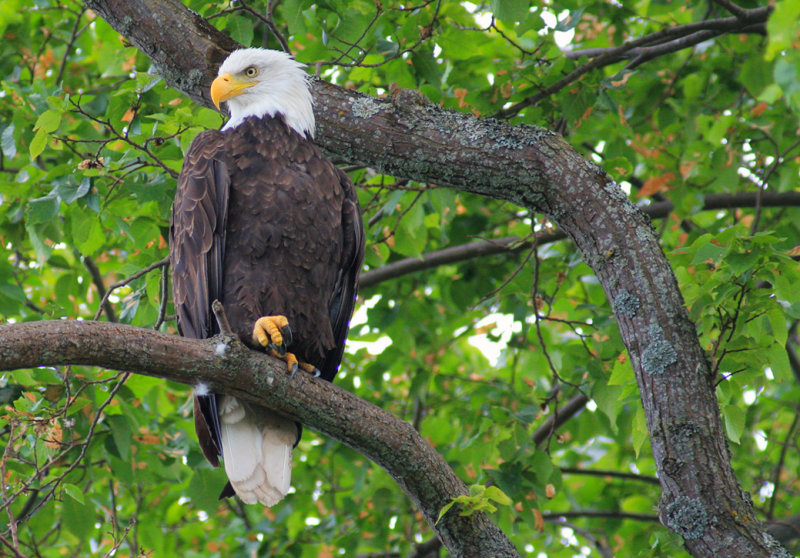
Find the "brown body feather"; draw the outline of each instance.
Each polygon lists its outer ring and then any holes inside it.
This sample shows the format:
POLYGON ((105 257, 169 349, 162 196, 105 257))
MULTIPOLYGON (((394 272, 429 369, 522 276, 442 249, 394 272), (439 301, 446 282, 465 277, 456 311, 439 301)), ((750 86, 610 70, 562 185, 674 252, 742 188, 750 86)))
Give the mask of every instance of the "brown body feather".
MULTIPOLYGON (((326 380, 333 380, 340 362, 357 291, 358 274, 363 256, 364 232, 356 196, 349 178, 324 157, 309 139, 288 128, 281 117, 249 118, 231 130, 202 132, 192 142, 179 178, 171 224, 170 256, 173 272, 174 299, 180 331, 187 337, 206 338, 218 332, 210 306, 216 298, 222 302, 233 331, 248 345, 256 347, 251 337, 255 320, 263 316, 282 314, 288 318, 294 338, 289 348, 300 360, 317 366, 326 380)), ((221 449, 217 410, 218 396, 212 394, 195 398, 195 418, 198 437, 205 456, 216 466, 221 449)))

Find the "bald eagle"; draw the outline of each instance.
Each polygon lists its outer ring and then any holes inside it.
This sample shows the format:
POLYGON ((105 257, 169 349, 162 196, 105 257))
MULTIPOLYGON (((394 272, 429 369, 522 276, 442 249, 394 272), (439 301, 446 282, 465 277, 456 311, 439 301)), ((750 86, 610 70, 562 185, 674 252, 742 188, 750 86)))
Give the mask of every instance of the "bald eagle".
MULTIPOLYGON (((283 52, 252 48, 234 51, 222 64, 210 90, 215 106, 227 101, 231 117, 221 129, 200 132, 189 146, 178 181, 171 222, 170 256, 173 278, 174 303, 182 336, 203 339, 219 333, 211 308, 214 299, 221 301, 232 329, 244 343, 284 359, 293 374, 298 367, 332 381, 341 361, 350 318, 354 307, 364 247, 363 225, 354 188, 347 175, 326 159, 312 142, 315 124, 307 76, 302 65, 283 52)), ((218 467, 220 455, 229 481, 220 497, 237 495, 245 502, 271 506, 280 501, 289 489, 293 449, 300 436, 300 426, 272 411, 199 386, 194 396, 195 426, 202 452, 211 464, 218 467)))

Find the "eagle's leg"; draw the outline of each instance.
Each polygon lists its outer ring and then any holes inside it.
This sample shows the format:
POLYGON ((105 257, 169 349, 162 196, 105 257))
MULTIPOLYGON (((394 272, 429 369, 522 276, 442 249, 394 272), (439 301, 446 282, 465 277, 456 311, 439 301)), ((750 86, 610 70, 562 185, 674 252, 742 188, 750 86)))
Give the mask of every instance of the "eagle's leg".
POLYGON ((319 377, 321 373, 314 365, 299 361, 293 353, 287 352, 287 347, 292 343, 292 334, 287 318, 282 315, 260 317, 254 324, 253 339, 261 345, 268 349, 272 355, 285 361, 293 378, 299 368, 311 374, 315 377, 319 377))

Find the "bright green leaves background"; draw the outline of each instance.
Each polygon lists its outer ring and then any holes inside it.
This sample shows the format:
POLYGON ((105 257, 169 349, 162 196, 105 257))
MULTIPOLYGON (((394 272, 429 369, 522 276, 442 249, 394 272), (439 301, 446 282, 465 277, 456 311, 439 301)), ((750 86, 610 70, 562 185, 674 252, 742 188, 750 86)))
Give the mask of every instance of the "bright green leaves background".
MULTIPOLYGON (((733 32, 626 69, 627 59, 593 70, 527 106, 520 105, 587 63, 586 49, 607 49, 668 27, 733 16, 714 3, 533 1, 495 0, 485 5, 451 1, 400 2, 283 0, 275 3, 275 27, 298 59, 329 81, 373 95, 395 95, 396 87, 420 90, 433 104, 486 117, 506 112, 512 121, 553 128, 613 176, 642 208, 667 200, 674 206, 668 217, 655 223, 712 366, 736 472, 763 519, 786 518, 798 509, 798 369, 794 362, 800 306, 797 202, 771 196, 797 192, 800 168, 799 1, 777 1, 764 34, 733 32)), ((473 489, 447 513, 488 510, 522 553, 551 556, 595 555, 598 540, 619 556, 682 556, 680 539, 654 521, 659 492, 635 379, 605 294, 569 240, 531 245, 529 235, 552 224, 516 206, 352 167, 367 225, 366 278, 371 270, 481 240, 522 239, 490 256, 454 261, 364 287, 338 384, 413 423, 473 489), (582 394, 591 398, 580 413, 552 432, 545 428, 548 417, 582 394)), ((0 0, 0 318, 5 322, 96 317, 175 332, 163 266, 171 199, 184 151, 199 130, 219 127, 224 118, 166 87, 147 58, 78 2, 0 0), (100 281, 110 292, 112 315, 101 313, 100 281)), ((194 441, 188 386, 82 367, 14 372, 0 378, 3 499, 16 520, 21 553, 38 555, 249 556, 407 555, 434 535, 392 479, 353 450, 307 431, 295 454, 294 493, 272 511, 217 500, 224 474, 207 466, 194 441)), ((269 27, 265 2, 190 2, 185 3, 242 44, 281 48, 269 27)), ((8 513, 0 513, 0 535, 11 541, 8 513)))

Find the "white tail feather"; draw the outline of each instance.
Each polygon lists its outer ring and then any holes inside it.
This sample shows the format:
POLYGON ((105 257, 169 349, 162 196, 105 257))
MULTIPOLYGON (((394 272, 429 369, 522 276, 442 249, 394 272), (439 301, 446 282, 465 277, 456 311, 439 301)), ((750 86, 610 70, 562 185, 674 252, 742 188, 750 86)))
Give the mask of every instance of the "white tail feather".
POLYGON ((223 460, 226 473, 236 493, 245 503, 252 504, 258 502, 269 507, 279 502, 289 490, 291 479, 292 451, 297 435, 297 428, 294 422, 284 418, 266 409, 243 404, 232 396, 223 396, 219 409, 223 460))

